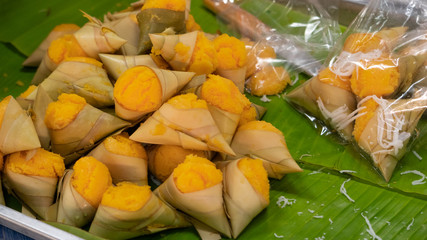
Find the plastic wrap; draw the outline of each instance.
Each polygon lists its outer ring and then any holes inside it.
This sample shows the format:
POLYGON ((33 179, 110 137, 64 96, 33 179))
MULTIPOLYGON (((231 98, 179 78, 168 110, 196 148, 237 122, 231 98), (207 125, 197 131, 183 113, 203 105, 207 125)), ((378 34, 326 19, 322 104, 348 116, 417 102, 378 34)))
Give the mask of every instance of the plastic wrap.
POLYGON ((256 1, 251 0, 239 1, 217 0, 204 0, 205 4, 217 14, 218 18, 224 20, 228 23, 229 29, 221 29, 221 31, 230 31, 230 27, 233 32, 249 38, 255 42, 264 42, 273 47, 278 57, 274 62, 276 64, 284 64, 288 69, 299 72, 303 72, 311 76, 316 74, 325 58, 341 32, 338 22, 330 16, 328 12, 316 1, 304 2, 291 0, 277 1, 270 1, 266 0, 256 1))
POLYGON ((311 119, 315 126, 324 129, 324 125, 328 126, 330 130, 321 133, 337 132, 345 141, 353 143, 363 156, 369 156, 375 166, 380 170, 386 181, 390 180, 392 173, 398 162, 408 150, 418 135, 423 134, 427 131, 425 124, 417 123, 427 121, 423 113, 427 107, 426 69, 427 51, 427 20, 426 3, 422 1, 397 1, 377 0, 369 3, 354 20, 333 48, 323 68, 318 74, 295 89, 287 95, 287 99, 311 119))

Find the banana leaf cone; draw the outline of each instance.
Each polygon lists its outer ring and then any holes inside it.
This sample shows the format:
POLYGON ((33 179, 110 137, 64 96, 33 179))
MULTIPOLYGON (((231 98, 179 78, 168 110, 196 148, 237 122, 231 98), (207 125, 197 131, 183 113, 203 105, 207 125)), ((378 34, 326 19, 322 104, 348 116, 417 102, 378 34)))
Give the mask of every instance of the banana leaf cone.
MULTIPOLYGON (((223 180, 224 188, 224 200, 226 208, 226 211, 229 217, 232 231, 233 238, 236 238, 252 220, 257 215, 265 208, 269 205, 269 196, 264 196, 256 190, 246 177, 238 165, 240 160, 234 160, 219 163, 226 166, 218 167, 222 170, 224 178, 223 180)), ((258 168, 264 172, 262 180, 268 186, 268 178, 265 169, 263 168, 261 160, 247 159, 245 161, 259 161, 258 168)), ((269 192, 269 187, 265 192, 269 192)))
MULTIPOLYGON (((109 188, 104 196, 103 200, 97 210, 95 217, 90 226, 89 232, 98 236, 109 239, 126 239, 133 238, 138 236, 150 234, 169 229, 174 228, 188 227, 192 225, 179 213, 174 209, 162 201, 154 194, 149 190, 149 196, 145 203, 139 209, 122 209, 104 204, 105 195, 109 192, 109 188)), ((116 187, 111 188, 118 188, 131 184, 126 182, 122 182, 116 187)), ((134 199, 129 200, 128 198, 132 198, 131 193, 122 196, 132 202, 137 200, 134 199)), ((121 201, 119 197, 116 201, 121 201)))
POLYGON ((106 23, 104 23, 104 27, 108 28, 115 32, 118 36, 126 40, 127 42, 123 44, 120 50, 123 55, 137 55, 138 51, 139 32, 139 28, 137 20, 135 14, 129 14, 128 16, 106 23))
POLYGON ((250 104, 250 101, 241 93, 236 85, 230 80, 216 75, 210 74, 198 92, 199 97, 207 102, 208 109, 211 115, 227 143, 230 144, 239 123, 240 118, 245 107, 250 104))
POLYGON ((34 103, 37 92, 37 86, 33 85, 30 85, 27 89, 18 96, 17 96, 15 100, 17 101, 22 108, 23 109, 27 111, 31 109, 34 103))
POLYGON ((95 107, 100 108, 114 105, 113 94, 113 86, 109 79, 106 71, 102 68, 102 64, 93 58, 81 58, 69 58, 59 64, 58 67, 38 86, 42 86, 52 99, 56 100, 61 93, 74 93, 85 98, 88 103, 95 107))
POLYGON ((356 98, 351 91, 328 83, 325 83, 319 80, 318 76, 315 76, 298 87, 286 95, 287 100, 294 104, 299 108, 311 115, 331 126, 334 129, 338 131, 339 135, 348 141, 351 140, 351 135, 353 128, 352 114, 356 108, 356 98))
POLYGON ((186 164, 187 159, 194 155, 188 155, 185 162, 179 165, 174 171, 154 192, 158 197, 171 205, 212 228, 228 237, 231 237, 231 229, 224 209, 223 190, 223 185, 222 181, 214 185, 204 189, 190 192, 181 192, 174 179, 177 178, 177 170, 182 164, 186 164))
POLYGON ((183 71, 187 70, 191 60, 196 44, 198 33, 198 31, 191 32, 182 34, 171 35, 157 34, 150 34, 149 36, 153 45, 153 49, 156 51, 159 51, 160 55, 168 62, 173 69, 183 71), (179 43, 189 47, 185 54, 178 54, 175 47, 179 43))
POLYGON ((404 92, 410 88, 413 83, 417 80, 417 75, 420 71, 420 70, 424 65, 427 60, 427 51, 426 49, 427 45, 427 41, 422 44, 417 45, 406 48, 402 50, 400 54, 397 54, 398 60, 398 67, 400 75, 399 82, 399 86, 394 93, 398 94, 404 92))
POLYGON ((377 32, 376 35, 382 39, 382 43, 386 46, 389 51, 392 50, 401 39, 407 31, 408 28, 403 26, 398 27, 386 28, 377 32))
POLYGON ((14 194, 20 200, 40 218, 46 220, 50 219, 49 212, 54 202, 57 185, 60 175, 61 177, 65 168, 63 161, 63 158, 56 154, 39 149, 18 152, 8 155, 3 172, 3 182, 8 192, 14 194), (53 166, 45 166, 45 170, 41 168, 48 162, 53 166), (45 174, 46 171, 54 171, 53 175, 51 174, 45 174), (29 166, 22 166, 26 164, 32 164, 29 166), (41 162, 34 165, 33 162, 41 162), (42 162, 42 158, 47 159, 42 162), (36 169, 38 165, 40 169, 36 169), (22 172, 18 172, 20 168, 22 172))
POLYGON ((32 109, 32 117, 36 132, 40 141, 41 147, 47 150, 50 148, 50 138, 49 131, 46 125, 44 119, 44 115, 45 117, 47 107, 53 100, 44 89, 43 86, 39 86, 38 85, 35 99, 33 108, 32 109))
POLYGON ((219 130, 228 144, 230 144, 235 133, 240 119, 240 114, 238 114, 226 111, 215 106, 208 104, 208 109, 212 116, 219 130))
POLYGON ((109 22, 127 17, 130 15, 135 15, 140 12, 141 8, 144 4, 145 1, 141 0, 139 1, 133 2, 125 9, 118 12, 113 12, 115 13, 108 12, 108 13, 104 15, 104 23, 108 23, 109 22))
POLYGON ((245 92, 244 91, 245 83, 246 77, 245 79, 246 71, 246 65, 245 67, 233 69, 225 69, 217 68, 215 73, 225 78, 232 80, 238 88, 241 93, 245 92))
POLYGON ((57 66, 57 64, 53 61, 52 60, 46 52, 46 53, 43 58, 35 73, 31 82, 31 84, 36 85, 40 84, 44 79, 48 77, 57 66))
MULTIPOLYGON (((146 67, 150 69, 156 75, 158 80, 160 83, 161 92, 160 95, 160 101, 157 102, 155 107, 147 109, 141 110, 134 110, 127 108, 121 104, 116 95, 115 98, 115 110, 117 115, 123 119, 131 121, 134 121, 139 119, 145 115, 154 111, 158 109, 162 104, 164 102, 174 95, 179 92, 182 87, 189 82, 194 75, 194 73, 190 72, 173 71, 156 68, 152 68, 145 66, 137 66, 133 68, 128 69, 129 75, 122 74, 123 79, 130 77, 132 79, 132 71, 138 68, 140 69, 146 67)), ((117 83, 120 81, 120 77, 115 86, 116 90, 118 85, 117 83)), ((136 99, 131 99, 132 103, 136 101, 136 99)), ((143 93, 146 94, 158 94, 156 93, 143 93)), ((117 90, 117 92, 122 92, 121 90, 117 90)))
POLYGON ((138 53, 141 54, 149 52, 153 46, 150 39, 149 34, 157 33, 161 33, 168 28, 172 28, 177 33, 181 33, 185 32, 185 11, 176 11, 167 9, 157 8, 148 8, 142 10, 137 16, 138 21, 139 25, 140 33, 138 48, 138 53))
POLYGON ((204 142, 196 138, 172 128, 165 125, 155 118, 149 117, 130 137, 130 139, 143 143, 157 144, 166 145, 174 145, 181 146, 185 149, 204 150, 210 150, 209 146, 204 142), (150 130, 159 129, 161 128, 161 132, 157 133, 150 130))
POLYGON ((2 100, 2 104, 6 104, 5 108, 2 122, 0 128, 0 150, 4 155, 9 154, 15 152, 37 148, 41 146, 38 136, 33 123, 30 116, 24 111, 18 103, 12 96, 9 96, 2 100))
POLYGON ((192 93, 199 95, 200 88, 202 85, 206 80, 206 75, 204 74, 200 75, 197 75, 192 78, 181 90, 180 92, 181 94, 192 93))
POLYGON ((251 121, 239 127, 236 132, 232 142, 231 147, 236 154, 235 158, 230 156, 227 159, 237 159, 244 156, 261 159, 265 168, 268 172, 268 176, 272 178, 281 179, 285 174, 297 172, 301 172, 302 170, 291 156, 287 147, 283 134, 271 124, 264 121, 251 121))
POLYGON ((369 154, 373 162, 374 166, 378 168, 386 181, 389 181, 398 162, 405 154, 407 145, 423 113, 427 107, 427 92, 424 91, 422 95, 417 98, 409 99, 390 100, 373 97, 378 105, 375 109, 368 108, 368 111, 374 111, 373 115, 368 121, 365 126, 358 124, 356 119, 355 134, 355 138, 358 145, 362 150, 369 154))
POLYGON ((22 65, 28 67, 35 67, 39 66, 51 42, 56 39, 66 34, 71 34, 77 31, 80 27, 74 24, 61 24, 52 29, 50 33, 48 35, 40 44, 23 63, 22 65))
POLYGON ((97 59, 99 59, 98 53, 113 53, 117 51, 122 45, 126 43, 126 40, 118 36, 114 31, 107 27, 103 25, 101 21, 85 13, 84 12, 84 16, 90 20, 82 28, 73 34, 84 51, 88 56, 97 59))
POLYGON ((147 66, 151 68, 156 68, 158 67, 150 55, 139 55, 133 56, 125 55, 103 54, 99 54, 100 58, 104 65, 109 75, 115 80, 124 72, 128 69, 139 65, 143 65, 147 66))
POLYGON ((89 223, 93 218, 96 212, 96 208, 91 205, 73 186, 71 180, 74 170, 69 169, 65 171, 63 178, 60 183, 58 187, 59 191, 60 191, 57 217, 56 221, 62 223, 78 227, 82 227, 89 223))
POLYGON ((114 184, 124 181, 131 182, 140 185, 147 185, 148 183, 147 171, 148 158, 146 153, 141 144, 128 139, 128 137, 121 135, 114 135, 116 136, 111 136, 106 139, 89 153, 88 155, 94 157, 106 165, 110 172, 114 184), (110 149, 114 143, 110 143, 115 141, 118 146, 120 143, 128 145, 128 148, 123 147, 119 149, 110 149), (127 154, 124 149, 132 149, 132 152, 136 152, 139 154, 127 154))
POLYGON ((130 139, 140 142, 158 144, 181 145, 185 148, 200 150, 211 150, 233 155, 234 153, 222 135, 210 113, 204 100, 197 100, 197 96, 191 93, 183 95, 179 95, 171 99, 165 103, 151 116, 131 135, 130 139), (182 108, 181 101, 193 101, 202 101, 204 107, 196 107, 182 108), (194 147, 188 143, 195 143, 194 147), (203 147, 207 144, 208 149, 203 147), (165 141, 160 143, 159 139, 165 141))
POLYGON ((29 176, 15 173, 5 168, 4 173, 4 184, 11 188, 15 194, 39 216, 43 219, 46 218, 46 214, 49 208, 53 203, 58 180, 57 178, 44 177, 36 176, 29 176))
MULTIPOLYGON (((51 143, 52 151, 60 154, 64 157, 77 151, 83 149, 95 146, 96 143, 105 137, 131 124, 119 118, 104 112, 88 104, 84 104, 84 106, 78 113, 72 121, 64 127, 56 129, 51 127, 47 124, 50 137, 51 137, 51 143)), ((46 114, 45 121, 47 120, 48 114, 46 114)), ((46 112, 50 110, 48 108, 46 112)))

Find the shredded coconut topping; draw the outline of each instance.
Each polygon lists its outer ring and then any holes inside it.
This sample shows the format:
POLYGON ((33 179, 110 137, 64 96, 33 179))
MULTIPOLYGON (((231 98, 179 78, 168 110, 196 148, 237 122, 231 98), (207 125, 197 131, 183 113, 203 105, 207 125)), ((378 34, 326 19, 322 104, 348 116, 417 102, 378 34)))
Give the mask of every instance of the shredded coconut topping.
POLYGON ((329 218, 330 225, 331 224, 333 224, 333 222, 331 218, 329 218))
POLYGON ((299 74, 295 74, 295 79, 292 81, 291 81, 290 85, 292 86, 299 81, 299 74))
POLYGON ((347 191, 344 185, 346 185, 344 184, 348 182, 352 179, 348 178, 350 179, 345 180, 342 184, 340 188, 340 192, 345 196, 349 199, 348 200, 354 203, 355 202, 347 193, 347 191))
POLYGON ((416 158, 417 157, 421 162, 422 158, 422 157, 414 150, 412 151, 416 158))
POLYGON ((313 217, 313 218, 317 218, 320 219, 324 217, 323 215, 316 215, 314 216, 313 217))
POLYGON ((361 214, 361 215, 365 220, 366 224, 368 225, 368 229, 365 230, 373 237, 373 240, 382 240, 382 238, 377 235, 376 234, 372 227, 372 226, 369 220, 366 216, 363 215, 363 211, 361 214))
POLYGON ((358 173, 356 171, 350 170, 341 170, 338 172, 343 173, 358 173))
POLYGON ((265 95, 263 95, 260 99, 261 101, 265 102, 269 102, 272 100, 270 99, 265 95))
POLYGON ((359 65, 361 60, 367 61, 378 58, 380 57, 382 53, 381 50, 377 49, 367 53, 360 52, 352 53, 344 51, 339 55, 336 57, 336 61, 330 66, 330 70, 335 74, 339 76, 351 76, 353 72, 357 65, 359 65))
POLYGON ((296 199, 288 199, 284 196, 280 196, 277 201, 276 203, 280 208, 284 208, 286 205, 290 205, 289 206, 295 203, 296 201, 296 199))
POLYGON ((279 235, 275 233, 274 232, 274 236, 277 238, 284 238, 284 236, 283 235, 279 235))
POLYGON ((299 161, 300 160, 305 157, 312 157, 312 155, 310 154, 303 154, 299 157, 299 161))
POLYGON ((412 185, 419 185, 424 184, 427 182, 425 181, 427 177, 426 176, 426 175, 421 172, 417 170, 410 170, 408 171, 402 172, 401 175, 408 174, 408 173, 412 173, 420 176, 422 178, 417 180, 416 180, 412 182, 412 185))
POLYGON ((315 211, 311 209, 309 209, 307 210, 311 213, 314 213, 315 211))
POLYGON ((337 130, 341 130, 348 126, 351 123, 357 118, 367 113, 364 113, 358 114, 359 111, 365 107, 359 108, 350 113, 347 113, 350 111, 348 107, 345 104, 337 108, 333 111, 331 112, 327 110, 320 96, 317 100, 318 105, 319 109, 322 114, 326 119, 330 119, 331 123, 331 125, 335 126, 337 130))
POLYGON ((413 217, 412 220, 408 226, 407 226, 406 230, 410 230, 410 229, 412 226, 415 220, 413 217))
POLYGON ((380 146, 387 150, 381 150, 373 153, 375 154, 382 153, 388 153, 394 150, 394 154, 397 154, 399 150, 403 147, 403 143, 410 137, 410 133, 403 131, 403 128, 405 124, 405 116, 394 111, 391 107, 393 103, 391 104, 385 99, 377 97, 373 95, 374 96, 369 96, 360 101, 359 105, 365 102, 370 99, 372 99, 378 103, 378 107, 379 113, 377 116, 378 125, 377 132, 377 141, 380 146))

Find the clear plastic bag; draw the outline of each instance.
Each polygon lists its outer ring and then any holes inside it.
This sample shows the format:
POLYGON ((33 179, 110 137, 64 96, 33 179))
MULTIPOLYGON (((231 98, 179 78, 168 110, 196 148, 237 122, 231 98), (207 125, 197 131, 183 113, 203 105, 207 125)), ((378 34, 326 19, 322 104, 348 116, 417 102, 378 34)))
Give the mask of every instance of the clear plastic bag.
POLYGON ((204 0, 205 5, 216 13, 219 19, 224 20, 228 23, 227 28, 219 29, 224 32, 229 32, 231 28, 234 33, 249 38, 256 43, 263 42, 274 48, 277 55, 277 59, 271 60, 275 65, 281 64, 293 72, 303 72, 311 76, 317 73, 330 50, 341 33, 339 25, 317 1, 311 1, 307 3, 295 0, 274 1, 266 0, 248 0, 240 1, 218 0, 204 0))
POLYGON ((419 0, 407 1, 395 1, 379 0, 370 2, 360 13, 337 42, 319 74, 304 83, 285 96, 305 114, 315 119, 313 123, 319 125, 319 120, 334 132, 338 132, 343 139, 353 143, 363 156, 367 154, 388 182, 391 177, 392 173, 398 162, 410 147, 417 135, 424 134, 427 130, 424 124, 417 124, 427 120, 421 116, 427 107, 426 71, 427 55, 427 7, 425 2, 419 0))

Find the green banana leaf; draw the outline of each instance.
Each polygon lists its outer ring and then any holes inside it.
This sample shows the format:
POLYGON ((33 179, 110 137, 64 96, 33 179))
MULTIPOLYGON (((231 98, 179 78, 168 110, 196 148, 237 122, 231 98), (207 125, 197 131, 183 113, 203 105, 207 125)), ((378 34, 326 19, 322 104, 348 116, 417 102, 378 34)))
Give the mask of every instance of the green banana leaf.
MULTIPOLYGON (((420 134, 398 165, 390 182, 386 183, 368 160, 364 158, 349 145, 341 145, 336 137, 323 129, 316 129, 310 121, 287 103, 282 95, 269 97, 271 102, 262 102, 259 97, 248 96, 252 102, 265 106, 268 110, 263 120, 270 122, 284 133, 290 152, 305 171, 301 173, 289 174, 281 180, 271 180, 270 206, 254 219, 238 238, 241 239, 372 239, 370 233, 374 232, 383 239, 424 239, 427 234, 427 184, 412 185, 412 181, 420 179, 419 175, 402 173, 409 170, 417 170, 427 175, 427 118, 423 118, 418 126, 420 134), (280 200, 289 199, 289 204, 285 205, 280 200), (339 173, 343 170, 355 171, 339 173)), ((0 0, 0 98, 10 95, 17 96, 27 88, 36 69, 20 67, 26 56, 32 52, 55 25, 62 23, 75 23, 81 25, 87 20, 82 17, 80 9, 100 19, 108 11, 112 12, 125 8, 132 0, 109 0, 99 1, 85 0, 63 1, 48 0, 42 1, 16 0, 0 0)), ((252 0, 244 3, 243 7, 273 27, 284 26, 290 22, 303 21, 307 16, 276 3, 266 11, 260 12, 271 2, 266 0, 252 0)), ((206 32, 214 33, 219 29, 224 32, 234 32, 225 23, 218 21, 216 16, 204 7, 202 0, 192 0, 191 13, 206 32)), ((199 239, 194 227, 167 231, 137 239, 199 239)), ((99 239, 83 230, 55 223, 49 223, 54 226, 86 239, 99 239)), ((6 196, 7 206, 18 209, 20 205, 10 197, 6 196)), ((300 74, 300 82, 308 78, 300 74)), ((299 83, 285 90, 291 91, 299 83)))

